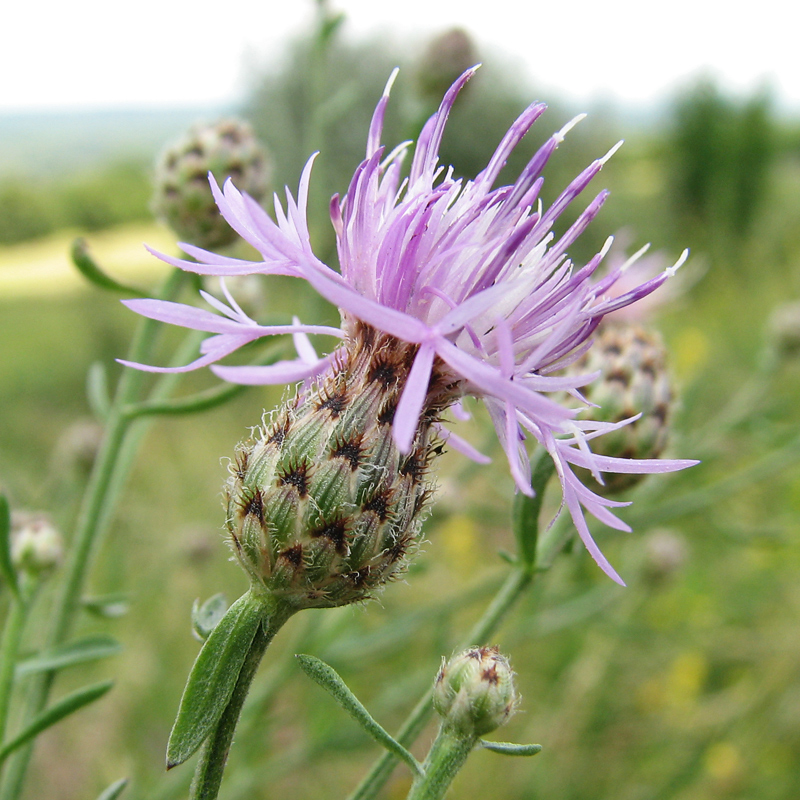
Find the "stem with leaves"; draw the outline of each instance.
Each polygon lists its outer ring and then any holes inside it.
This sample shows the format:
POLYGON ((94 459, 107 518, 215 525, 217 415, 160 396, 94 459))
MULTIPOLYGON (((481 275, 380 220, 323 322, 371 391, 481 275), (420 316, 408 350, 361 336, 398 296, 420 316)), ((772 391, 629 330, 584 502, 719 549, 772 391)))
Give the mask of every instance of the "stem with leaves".
POLYGON ((441 800, 455 777, 465 763, 478 741, 478 737, 459 737, 442 727, 430 750, 424 765, 422 775, 414 781, 407 800, 441 800))
POLYGON ((217 723, 203 745, 200 754, 190 792, 190 800, 215 800, 218 795, 230 747, 240 714, 259 666, 268 646, 276 634, 291 614, 288 609, 275 608, 258 627, 249 649, 246 655, 231 695, 217 723))
MULTIPOLYGON (((64 642, 71 631, 78 611, 85 584, 100 540, 110 521, 111 507, 116 494, 112 489, 121 482, 120 464, 132 460, 120 458, 125 452, 131 421, 122 410, 140 396, 147 375, 134 370, 126 370, 121 376, 114 400, 108 411, 105 437, 93 468, 80 511, 61 585, 56 597, 51 617, 51 626, 45 643, 45 647, 54 647, 64 642)), ((0 800, 14 800, 20 795, 33 747, 27 746, 19 752, 11 763, 0 791, 0 800)), ((30 721, 40 715, 47 704, 56 672, 50 671, 34 677, 28 695, 24 720, 30 721)), ((161 324, 145 318, 140 322, 130 350, 130 361, 147 362, 161 324)), ((180 269, 169 273, 158 296, 167 300, 176 294, 184 278, 180 269)))
POLYGON ((27 599, 20 596, 11 599, 12 604, 4 626, 0 654, 0 743, 4 740, 14 680, 14 672, 30 604, 27 599))
MULTIPOLYGON (((518 551, 513 568, 480 619, 455 649, 459 650, 475 645, 485 644, 530 585, 537 572, 547 569, 572 535, 572 528, 562 517, 539 537, 539 518, 545 489, 554 472, 553 462, 546 452, 541 452, 533 466, 532 479, 533 497, 517 494, 513 515, 513 524, 518 551)), ((372 800, 387 782, 396 764, 396 757, 387 750, 376 760, 369 772, 347 800, 372 800)), ((403 746, 409 747, 421 733, 433 714, 432 689, 427 689, 394 738, 403 746)))

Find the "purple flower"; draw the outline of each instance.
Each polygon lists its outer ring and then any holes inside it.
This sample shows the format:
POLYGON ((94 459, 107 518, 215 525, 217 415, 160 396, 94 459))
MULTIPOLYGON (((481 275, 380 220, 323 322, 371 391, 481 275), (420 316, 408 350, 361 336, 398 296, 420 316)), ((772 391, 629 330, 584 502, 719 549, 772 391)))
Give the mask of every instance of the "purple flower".
MULTIPOLYGON (((308 325, 260 326, 244 313, 225 289, 228 305, 203 292, 218 314, 185 305, 154 300, 127 300, 128 307, 147 317, 215 334, 203 342, 201 358, 175 372, 212 364, 244 344, 261 337, 292 332, 299 358, 269 366, 211 367, 224 380, 249 384, 297 382, 333 369, 360 327, 369 326, 417 348, 394 417, 394 438, 401 453, 410 450, 435 366, 449 376, 459 395, 479 396, 488 408, 520 492, 530 493, 530 465, 524 440, 531 436, 553 456, 565 503, 584 542, 594 559, 614 580, 623 583, 590 536, 583 509, 613 528, 629 530, 609 509, 625 505, 590 492, 574 475, 572 465, 587 468, 599 479, 601 472, 653 473, 675 471, 696 463, 688 460, 630 460, 594 455, 588 441, 627 422, 611 424, 585 420, 553 398, 568 392, 574 396, 597 375, 566 375, 562 372, 591 346, 592 334, 605 315, 645 297, 659 287, 684 261, 616 297, 610 291, 623 272, 616 268, 600 279, 594 277, 611 241, 584 266, 575 266, 565 253, 599 211, 608 194, 602 190, 566 231, 556 238, 551 229, 563 211, 585 189, 615 149, 586 168, 546 210, 538 199, 542 169, 573 123, 549 138, 523 169, 513 186, 494 186, 510 153, 546 108, 542 103, 529 106, 514 122, 484 170, 473 180, 457 179, 437 161, 446 119, 460 90, 475 71, 471 69, 455 82, 421 132, 405 179, 401 167, 411 143, 404 143, 387 154, 381 144, 382 123, 395 70, 375 111, 369 131, 365 160, 358 166, 345 196, 331 200, 331 218, 336 232, 341 273, 318 260, 310 247, 306 208, 313 155, 303 171, 296 200, 288 191, 285 209, 275 197, 275 222, 258 204, 227 181, 222 190, 209 178, 221 212, 230 225, 261 254, 263 261, 251 262, 224 257, 187 244, 181 247, 197 261, 184 261, 157 254, 166 262, 192 272, 223 277, 256 273, 285 275, 303 279, 341 311, 342 329, 308 325), (334 335, 346 343, 326 357, 318 359, 307 337, 309 333, 334 335)), ((480 460, 488 461, 453 433, 441 431, 451 445, 480 460)), ((162 368, 133 365, 153 372, 162 368)))

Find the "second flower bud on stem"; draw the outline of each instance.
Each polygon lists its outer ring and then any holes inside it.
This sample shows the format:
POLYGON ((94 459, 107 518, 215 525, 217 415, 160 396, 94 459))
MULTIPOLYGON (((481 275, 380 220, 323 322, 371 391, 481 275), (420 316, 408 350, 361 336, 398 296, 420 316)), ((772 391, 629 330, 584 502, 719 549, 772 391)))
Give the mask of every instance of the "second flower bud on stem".
POLYGON ((435 682, 433 704, 442 720, 439 732, 423 766, 424 774, 416 779, 408 796, 408 800, 438 800, 444 797, 451 783, 482 736, 495 730, 506 722, 513 712, 518 700, 509 663, 496 647, 472 647, 443 664, 435 682))

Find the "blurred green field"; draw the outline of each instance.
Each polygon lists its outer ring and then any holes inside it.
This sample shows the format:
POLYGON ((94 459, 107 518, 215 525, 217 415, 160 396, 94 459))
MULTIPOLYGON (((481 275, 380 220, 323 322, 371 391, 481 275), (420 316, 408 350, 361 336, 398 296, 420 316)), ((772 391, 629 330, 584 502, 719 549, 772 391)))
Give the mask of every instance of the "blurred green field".
MULTIPOLYGON (((495 638, 516 669, 523 704, 501 738, 544 745, 536 759, 505 760, 487 752, 476 752, 453 786, 453 798, 673 800, 789 800, 800 796, 800 549, 800 360, 790 356, 768 371, 768 319, 776 306, 800 297, 800 154, 787 124, 772 122, 776 150, 748 192, 760 193, 746 221, 731 225, 730 198, 676 193, 671 164, 688 164, 675 155, 680 139, 655 129, 636 133, 598 179, 613 195, 582 247, 588 252, 626 224, 638 245, 651 238, 674 259, 685 245, 694 249, 685 273, 690 289, 657 313, 681 391, 670 455, 704 460, 688 472, 650 479, 630 494, 635 504, 621 514, 634 525, 634 534, 597 533, 602 549, 630 584, 625 590, 611 583, 579 546, 539 580, 495 638), (659 573, 665 531, 687 556, 667 576, 659 573)), ((118 619, 81 618, 79 633, 110 632, 125 644, 122 656, 62 674, 56 693, 112 676, 117 685, 105 699, 40 737, 27 798, 84 799, 126 774, 133 779, 125 800, 165 800, 186 795, 190 766, 163 774, 164 749, 187 673, 198 649, 188 623, 192 600, 224 591, 232 602, 247 587, 223 540, 220 490, 234 446, 283 395, 283 390, 251 389, 226 406, 198 415, 152 421, 90 581, 90 594, 124 593, 130 609, 118 619)), ((347 796, 379 750, 290 660, 293 652, 311 652, 332 664, 382 724, 394 731, 484 606, 505 572, 497 551, 512 549, 509 518, 513 485, 487 420, 478 408, 466 435, 495 457, 491 467, 475 467, 456 454, 445 455, 439 501, 426 527, 427 542, 407 576, 366 607, 304 612, 289 622, 266 659, 233 749, 222 795, 227 800, 347 796)), ((71 530, 97 428, 86 400, 86 373, 98 361, 114 384, 136 321, 115 296, 83 285, 70 275, 66 257, 71 231, 0 249, 0 484, 17 508, 46 509, 67 532, 71 530)), ((100 261, 123 279, 151 285, 161 267, 139 247, 142 240, 170 250, 173 236, 154 226, 132 222, 89 239, 100 261)), ((590 118, 545 175, 551 193, 617 139, 618 123, 593 126, 590 118)), ((309 311, 319 303, 290 281, 266 282, 269 311, 309 311)), ((411 778, 399 767, 384 796, 404 798, 411 778)), ((746 172, 726 164, 711 176, 712 188, 746 172)), ((180 392, 212 385, 212 376, 191 374, 180 392)), ((40 601, 29 648, 35 648, 48 603, 40 601)), ((482 108, 476 100, 452 121, 465 126, 482 108)), ((556 108, 539 141, 563 123, 556 108)), ((433 728, 413 748, 422 757, 433 728)), ((178 340, 174 332, 165 336, 163 354, 178 340)), ((512 119, 510 112, 495 121, 501 131, 512 119)))

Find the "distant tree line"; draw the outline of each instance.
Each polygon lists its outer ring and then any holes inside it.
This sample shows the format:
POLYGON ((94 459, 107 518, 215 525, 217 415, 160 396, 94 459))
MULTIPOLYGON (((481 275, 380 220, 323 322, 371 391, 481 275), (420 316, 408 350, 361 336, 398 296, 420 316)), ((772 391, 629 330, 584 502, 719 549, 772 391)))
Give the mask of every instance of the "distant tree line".
POLYGON ((115 161, 84 173, 60 176, 56 179, 9 176, 0 180, 0 244, 12 244, 38 238, 65 228, 74 228, 83 232, 96 231, 124 223, 148 218, 151 189, 150 165, 137 162, 115 161))
MULTIPOLYGON (((339 35, 340 17, 323 16, 316 31, 291 45, 278 67, 254 72, 242 113, 271 152, 274 187, 296 186, 304 162, 315 149, 322 152, 314 167, 310 204, 311 226, 322 254, 333 249, 332 233, 326 221, 330 195, 343 192, 363 154, 366 133, 375 102, 394 64, 405 65, 387 112, 385 140, 389 145, 418 136, 421 126, 451 81, 468 65, 483 59, 486 65, 467 87, 454 110, 442 145, 442 162, 454 165, 458 174, 471 178, 482 168, 515 115, 531 100, 534 90, 519 80, 518 72, 490 62, 463 31, 450 31, 431 41, 419 54, 400 54, 384 44, 353 44, 339 35)), ((713 247, 712 239, 735 243, 750 234, 768 200, 770 184, 780 164, 800 159, 800 127, 778 119, 768 93, 760 91, 746 98, 726 96, 712 80, 700 79, 675 96, 661 124, 645 132, 638 151, 653 162, 664 179, 654 225, 665 230, 689 232, 695 247, 713 247)), ((150 217, 151 164, 116 161, 89 173, 55 179, 0 178, 0 244, 25 241, 68 227, 88 232, 150 217)), ((570 133, 570 146, 559 150, 549 164, 542 198, 546 203, 589 163, 623 135, 613 111, 570 133)), ((505 178, 515 176, 540 143, 572 115, 552 102, 545 119, 512 155, 505 178)), ((614 162, 625 170, 625 152, 614 162)))

